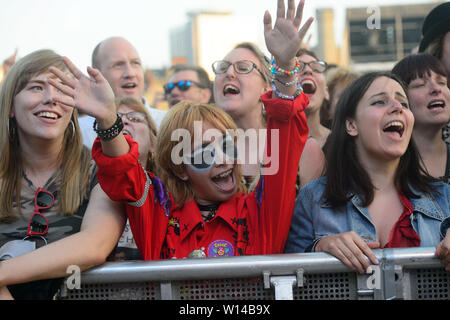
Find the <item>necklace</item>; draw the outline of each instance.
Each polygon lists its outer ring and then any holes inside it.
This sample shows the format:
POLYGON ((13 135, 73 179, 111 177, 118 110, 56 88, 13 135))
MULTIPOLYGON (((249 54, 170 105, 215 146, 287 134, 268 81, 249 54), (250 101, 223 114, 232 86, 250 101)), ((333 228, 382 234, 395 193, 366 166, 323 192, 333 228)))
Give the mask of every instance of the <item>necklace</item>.
POLYGON ((207 222, 208 222, 213 219, 219 208, 220 204, 220 203, 208 205, 202 205, 196 202, 197 205, 202 215, 204 221, 207 222), (208 212, 208 214, 206 216, 201 212, 208 212))

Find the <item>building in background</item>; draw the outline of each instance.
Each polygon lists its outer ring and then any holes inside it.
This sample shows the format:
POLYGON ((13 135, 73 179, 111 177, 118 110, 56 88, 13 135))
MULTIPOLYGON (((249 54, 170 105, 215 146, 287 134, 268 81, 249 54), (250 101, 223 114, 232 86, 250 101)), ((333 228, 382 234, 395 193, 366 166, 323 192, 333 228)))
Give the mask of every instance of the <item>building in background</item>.
MULTIPOLYGON (((354 8, 347 8, 345 12, 345 24, 342 35, 336 35, 335 16, 334 10, 330 8, 317 9, 315 16, 316 20, 317 44, 311 49, 317 52, 319 57, 331 64, 347 67, 353 71, 360 72, 390 70, 396 62, 413 51, 419 44, 421 37, 421 28, 426 15, 432 8, 445 1, 437 1, 429 3, 401 6, 397 5, 354 8), (335 43, 338 36, 339 43, 335 43)), ((188 13, 188 22, 171 30, 170 35, 170 52, 172 65, 180 63, 198 65, 204 68, 209 74, 211 79, 215 79, 210 65, 215 61, 221 59, 239 42, 249 41, 258 45, 262 51, 269 55, 265 45, 263 30, 260 17, 250 16, 236 16, 228 11, 197 11, 188 13)), ((156 103, 155 107, 167 109, 167 102, 161 101, 162 87, 169 75, 163 70, 153 70, 153 79, 148 92, 148 99, 156 103)))
POLYGON ((421 39, 421 32, 423 21, 430 10, 444 1, 430 3, 402 6, 386 6, 355 8, 346 9, 345 28, 342 41, 340 46, 336 45, 335 40, 334 13, 332 9, 320 9, 315 13, 318 24, 318 34, 320 41, 315 49, 321 57, 329 63, 333 63, 350 68, 354 71, 363 72, 374 70, 390 70, 394 65, 398 61, 415 50, 421 39))
POLYGON ((183 63, 201 66, 207 71, 212 79, 214 77, 211 66, 214 61, 222 59, 234 46, 241 42, 248 41, 255 43, 267 54, 263 32, 263 28, 260 17, 250 16, 234 16, 230 11, 201 11, 201 12, 188 12, 188 22, 184 25, 173 29, 170 33, 170 45, 171 61, 172 65, 179 63, 183 63))

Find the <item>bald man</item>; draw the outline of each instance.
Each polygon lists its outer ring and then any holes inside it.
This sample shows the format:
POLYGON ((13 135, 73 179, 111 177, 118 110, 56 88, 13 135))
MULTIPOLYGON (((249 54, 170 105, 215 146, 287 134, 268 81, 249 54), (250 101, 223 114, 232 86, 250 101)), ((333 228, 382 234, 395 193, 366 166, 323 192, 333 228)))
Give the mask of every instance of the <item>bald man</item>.
MULTIPOLYGON (((93 51, 92 56, 92 67, 98 69, 109 83, 116 97, 132 97, 143 102, 147 107, 158 128, 167 111, 159 110, 151 107, 143 96, 145 90, 144 83, 144 72, 140 57, 133 45, 127 40, 121 37, 111 37, 100 42, 93 51)), ((94 118, 85 116, 80 119, 80 127, 82 128, 84 144, 91 148, 96 135, 92 128, 94 118)))

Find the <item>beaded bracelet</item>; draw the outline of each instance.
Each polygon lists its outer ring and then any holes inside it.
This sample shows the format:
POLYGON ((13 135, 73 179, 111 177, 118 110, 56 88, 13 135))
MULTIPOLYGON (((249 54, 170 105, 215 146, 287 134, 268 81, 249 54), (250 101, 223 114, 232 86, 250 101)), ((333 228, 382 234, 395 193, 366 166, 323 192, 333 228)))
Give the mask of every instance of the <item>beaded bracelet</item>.
POLYGON ((274 75, 280 74, 279 75, 291 76, 298 73, 300 71, 301 65, 299 60, 297 59, 299 58, 295 58, 295 61, 296 65, 294 69, 290 71, 282 69, 282 68, 275 64, 275 62, 273 58, 272 57, 271 66, 272 64, 271 73, 274 75))
POLYGON ((109 128, 104 130, 98 129, 98 125, 96 120, 94 121, 93 128, 99 138, 104 141, 108 141, 113 139, 118 136, 123 129, 124 127, 122 120, 122 118, 117 113, 117 118, 114 124, 109 128))
POLYGON ((293 100, 299 96, 303 91, 303 89, 300 83, 297 83, 297 90, 294 95, 290 96, 280 92, 276 87, 275 82, 274 83, 273 79, 271 83, 273 91, 275 94, 277 96, 282 99, 287 100, 293 100))
POLYGON ((296 77, 293 81, 287 82, 283 82, 277 78, 275 77, 272 78, 275 80, 286 87, 292 86, 293 85, 297 85, 298 83, 298 78, 296 77))

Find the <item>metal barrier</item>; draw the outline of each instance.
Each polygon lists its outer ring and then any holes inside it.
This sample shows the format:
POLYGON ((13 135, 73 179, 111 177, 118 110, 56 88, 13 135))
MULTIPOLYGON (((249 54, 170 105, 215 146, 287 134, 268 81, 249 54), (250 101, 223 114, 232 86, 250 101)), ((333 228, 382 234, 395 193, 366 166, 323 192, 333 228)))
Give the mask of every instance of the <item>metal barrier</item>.
POLYGON ((373 250, 380 264, 372 267, 373 273, 362 275, 350 270, 334 257, 325 253, 311 253, 237 257, 206 259, 190 259, 147 261, 134 261, 107 263, 81 274, 81 289, 68 290, 66 284, 62 287, 60 299, 84 300, 262 300, 302 300, 315 299, 342 300, 421 299, 446 300, 450 299, 450 273, 445 271, 434 254, 435 248, 406 248, 396 249, 373 250))

